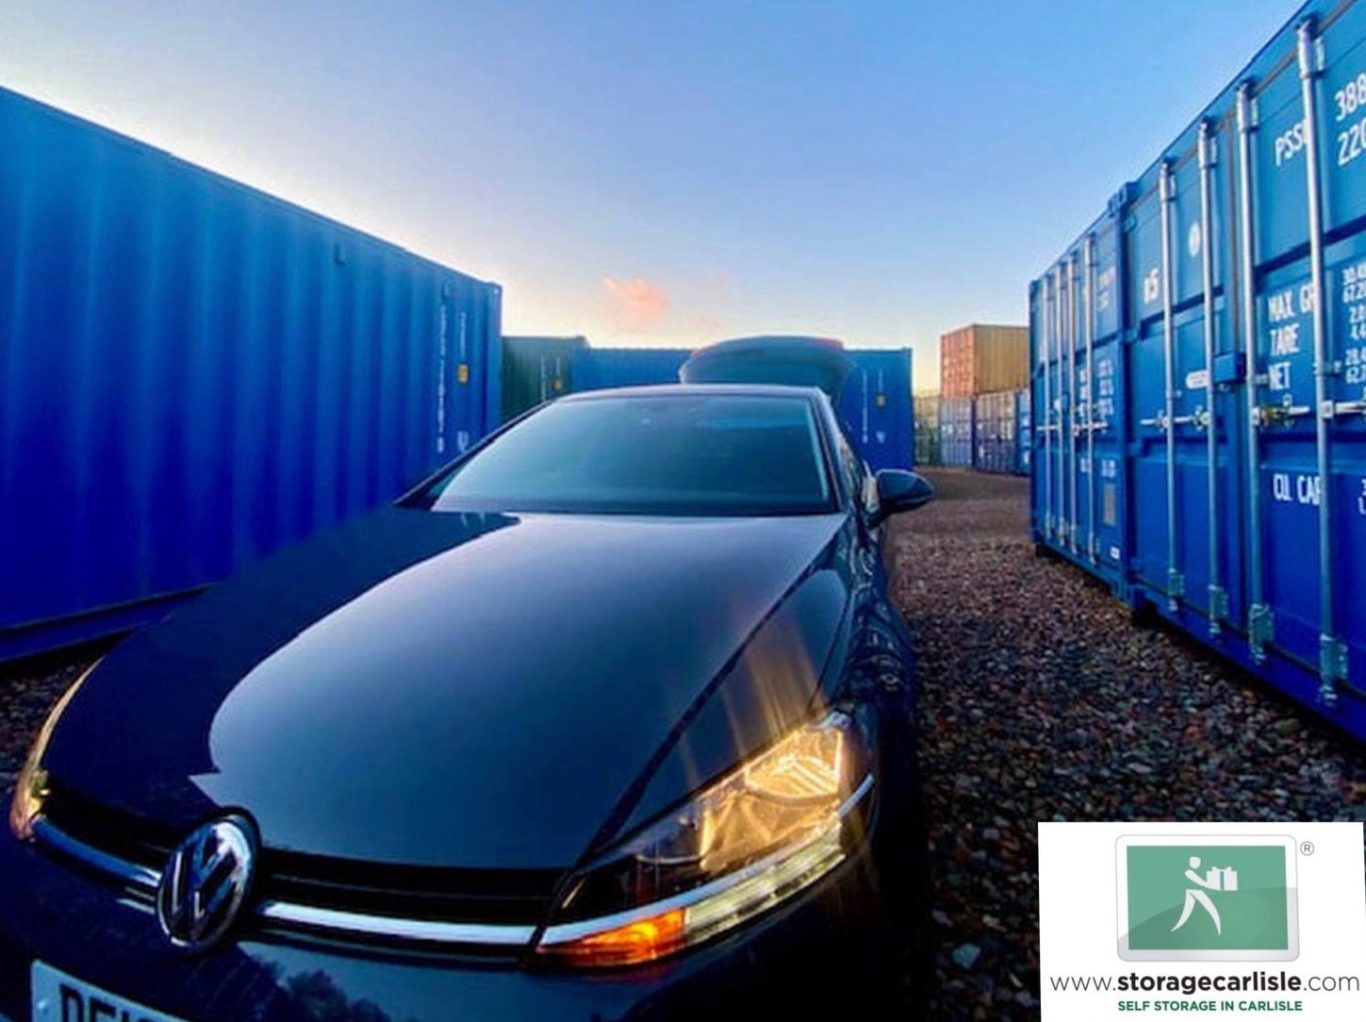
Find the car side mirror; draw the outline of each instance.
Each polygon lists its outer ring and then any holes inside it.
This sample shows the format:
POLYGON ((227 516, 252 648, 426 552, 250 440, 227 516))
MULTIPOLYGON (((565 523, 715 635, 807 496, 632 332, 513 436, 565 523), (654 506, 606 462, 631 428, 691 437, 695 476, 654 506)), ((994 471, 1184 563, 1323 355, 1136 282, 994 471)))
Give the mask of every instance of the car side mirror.
POLYGON ((933 485, 921 475, 910 471, 895 469, 885 469, 878 472, 875 477, 879 507, 873 522, 874 526, 895 514, 918 509, 933 499, 935 493, 933 485))

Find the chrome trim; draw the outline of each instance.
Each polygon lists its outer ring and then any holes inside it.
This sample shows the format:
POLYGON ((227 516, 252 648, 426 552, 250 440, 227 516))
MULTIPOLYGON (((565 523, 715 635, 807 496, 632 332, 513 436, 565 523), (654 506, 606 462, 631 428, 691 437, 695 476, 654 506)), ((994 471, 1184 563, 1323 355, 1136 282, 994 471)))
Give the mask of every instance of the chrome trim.
POLYGON ((156 903, 158 923, 164 936, 176 947, 191 951, 205 950, 221 941, 236 920, 247 901, 255 874, 259 843, 254 823, 239 813, 230 813, 206 822, 197 828, 172 851, 158 886, 156 903))
POLYGON ((34 836, 68 857, 109 875, 132 887, 150 895, 154 894, 160 882, 161 876, 159 872, 105 853, 68 835, 41 816, 33 824, 34 836))
POLYGON ((536 928, 528 925, 477 924, 419 920, 351 912, 270 900, 261 902, 255 914, 266 922, 281 923, 304 928, 417 941, 473 945, 517 946, 529 944, 536 928))
MULTIPOLYGON (((794 848, 781 849, 749 865, 701 886, 674 896, 621 912, 572 923, 558 924, 546 927, 538 946, 559 945, 610 930, 675 909, 690 907, 732 888, 803 851, 829 835, 837 826, 827 828, 814 838, 794 848)), ((869 792, 873 785, 873 776, 869 773, 837 811, 837 817, 842 820, 869 792)))
MULTIPOLYGON (((535 930, 534 926, 437 922, 358 913, 271 900, 263 902, 254 909, 253 917, 286 927, 325 930, 333 933, 394 938, 416 941, 505 947, 529 944, 535 930)), ((161 881, 161 872, 110 855, 70 836, 41 816, 34 824, 35 838, 62 854, 109 876, 150 899, 154 897, 161 881)))
MULTIPOLYGON (((441 922, 352 912, 268 899, 256 906, 253 917, 282 927, 324 931, 336 934, 391 938, 418 942, 505 947, 528 946, 535 934, 535 926, 441 922)), ((732 874, 668 900, 609 917, 548 928, 542 942, 556 943, 603 930, 655 913, 699 901, 739 883, 795 853, 785 849, 732 874)), ((112 856, 71 837, 41 816, 34 824, 34 834, 42 843, 151 897, 160 885, 161 872, 112 856)), ((836 812, 841 819, 869 794, 874 782, 869 773, 836 812)))
POLYGON ((855 790, 837 810, 837 814, 841 819, 854 809, 871 790, 873 783, 873 777, 871 773, 866 775, 855 790))

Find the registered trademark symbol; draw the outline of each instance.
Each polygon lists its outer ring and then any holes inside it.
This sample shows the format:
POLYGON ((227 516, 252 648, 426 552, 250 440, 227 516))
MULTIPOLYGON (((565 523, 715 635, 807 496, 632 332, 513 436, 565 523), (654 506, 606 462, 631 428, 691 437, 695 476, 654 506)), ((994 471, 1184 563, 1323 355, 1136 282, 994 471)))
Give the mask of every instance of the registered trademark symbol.
POLYGON ((1310 841, 1305 841, 1301 843, 1300 848, 1301 853, 1306 856, 1310 856, 1314 854, 1315 848, 1314 844, 1310 841))

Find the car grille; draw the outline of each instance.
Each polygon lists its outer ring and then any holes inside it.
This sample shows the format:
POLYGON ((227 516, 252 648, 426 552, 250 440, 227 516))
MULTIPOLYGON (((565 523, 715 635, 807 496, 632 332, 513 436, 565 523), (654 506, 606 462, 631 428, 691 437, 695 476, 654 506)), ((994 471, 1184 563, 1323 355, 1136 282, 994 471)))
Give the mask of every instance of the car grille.
MULTIPOLYGON (((263 930, 316 932, 334 937, 386 943, 411 941, 507 952, 523 949, 549 911, 560 873, 553 870, 501 870, 398 866, 289 852, 266 847, 257 862, 253 897, 257 908, 253 925, 263 930)), ((128 893, 150 904, 165 861, 182 836, 156 823, 110 808, 69 789, 57 788, 47 798, 37 836, 45 845, 121 882, 128 893)))

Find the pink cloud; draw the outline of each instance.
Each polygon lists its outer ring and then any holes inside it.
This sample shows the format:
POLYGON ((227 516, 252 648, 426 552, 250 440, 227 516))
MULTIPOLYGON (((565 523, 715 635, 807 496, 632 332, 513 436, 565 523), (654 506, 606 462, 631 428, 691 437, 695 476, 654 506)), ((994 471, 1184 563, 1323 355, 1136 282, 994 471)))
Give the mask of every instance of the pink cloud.
POLYGON ((620 279, 607 276, 602 278, 602 285, 609 304, 609 313, 615 325, 622 330, 639 330, 655 325, 664 317, 669 305, 668 294, 661 285, 641 278, 620 279))

